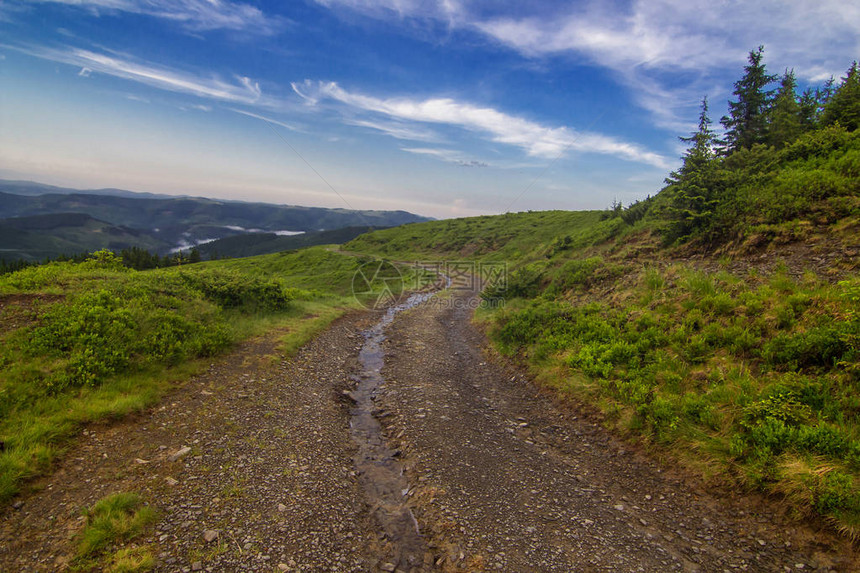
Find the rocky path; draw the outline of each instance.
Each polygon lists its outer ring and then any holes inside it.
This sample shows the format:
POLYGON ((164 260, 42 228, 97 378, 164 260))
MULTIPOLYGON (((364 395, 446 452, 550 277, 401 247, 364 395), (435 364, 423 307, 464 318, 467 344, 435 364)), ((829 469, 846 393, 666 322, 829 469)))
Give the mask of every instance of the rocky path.
POLYGON ((516 571, 731 571, 853 570, 856 564, 827 552, 776 516, 727 503, 698 491, 689 481, 670 477, 658 466, 612 439, 599 427, 537 390, 523 375, 494 361, 482 350, 483 340, 469 322, 469 292, 448 299, 440 298, 402 315, 389 327, 384 378, 388 381, 378 401, 391 446, 399 449, 410 480, 413 509, 423 529, 437 570, 450 571, 465 569, 516 571))
POLYGON ((156 571, 744 571, 857 570, 850 553, 817 545, 818 538, 774 515, 712 497, 610 438, 600 427, 536 388, 523 374, 493 359, 469 319, 474 293, 459 291, 452 297, 438 297, 397 315, 371 349, 363 335, 381 320, 378 314, 356 313, 341 319, 288 360, 276 355, 276 336, 249 342, 173 393, 154 411, 121 423, 90 427, 53 475, 39 483, 36 491, 0 512, 0 571, 56 571, 66 569, 73 549, 71 539, 81 526, 81 509, 113 491, 138 491, 159 509, 160 521, 140 543, 149 545, 158 559, 156 571), (369 455, 361 440, 379 440, 369 455), (376 423, 357 423, 369 411, 376 423), (402 527, 404 522, 418 528, 415 536, 402 527))
POLYGON ((377 534, 353 468, 354 445, 349 432, 349 401, 342 396, 362 338, 357 332, 370 325, 368 315, 353 315, 337 322, 288 361, 276 357, 276 337, 249 342, 171 395, 151 413, 120 424, 90 427, 53 476, 36 485, 41 489, 0 514, 0 572, 64 570, 74 549, 69 538, 82 527, 81 510, 106 494, 117 491, 137 491, 156 506, 161 516, 153 532, 140 543, 151 546, 158 559, 157 571, 365 571, 377 561, 377 534))

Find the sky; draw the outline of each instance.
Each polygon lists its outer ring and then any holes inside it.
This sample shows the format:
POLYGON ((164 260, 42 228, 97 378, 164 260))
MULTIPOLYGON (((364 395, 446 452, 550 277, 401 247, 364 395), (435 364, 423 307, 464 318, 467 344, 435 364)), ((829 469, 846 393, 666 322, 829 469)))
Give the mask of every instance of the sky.
POLYGON ((0 0, 0 178, 29 180, 80 188, 116 187, 130 190, 298 205, 362 209, 400 209, 439 218, 546 209, 603 209, 620 200, 625 205, 659 191, 684 149, 678 138, 694 130, 702 97, 707 95, 717 125, 750 50, 764 44, 767 69, 776 74, 793 67, 802 87, 819 85, 832 75, 839 78, 860 55, 860 2, 841 0, 474 1, 464 0, 0 0))

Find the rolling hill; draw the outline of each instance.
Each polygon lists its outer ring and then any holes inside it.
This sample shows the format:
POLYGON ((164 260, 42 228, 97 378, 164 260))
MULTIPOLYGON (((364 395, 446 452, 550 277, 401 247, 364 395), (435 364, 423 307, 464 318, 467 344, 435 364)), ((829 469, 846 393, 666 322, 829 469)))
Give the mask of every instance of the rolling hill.
MULTIPOLYGON (((403 211, 362 211, 216 200, 203 198, 156 196, 109 189, 90 192, 59 188, 28 182, 0 181, 0 219, 18 219, 14 223, 2 222, 6 227, 12 226, 27 235, 16 242, 5 232, 2 247, 5 259, 22 258, 30 260, 103 248, 113 248, 117 245, 136 246, 164 253, 177 248, 187 248, 202 242, 251 233, 283 234, 301 232, 316 232, 357 226, 374 227, 387 227, 429 219, 403 211), (63 218, 64 214, 82 214, 117 229, 111 232, 98 229, 80 219, 71 218, 66 224, 46 227, 38 217, 51 216, 63 218), (61 227, 67 231, 56 234, 61 227)), ((281 248, 275 240, 271 248, 281 248)))

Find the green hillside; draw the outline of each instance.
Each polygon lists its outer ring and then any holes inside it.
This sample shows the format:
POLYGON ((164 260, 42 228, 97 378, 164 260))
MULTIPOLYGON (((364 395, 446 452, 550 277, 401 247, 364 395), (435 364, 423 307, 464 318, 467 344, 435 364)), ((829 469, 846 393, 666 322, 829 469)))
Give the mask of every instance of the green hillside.
POLYGON ((280 335, 282 352, 291 352, 341 313, 359 305, 352 295, 353 274, 366 259, 337 254, 321 247, 294 252, 139 272, 123 267, 120 258, 109 251, 99 251, 84 263, 58 262, 29 268, 0 277, 0 501, 14 495, 26 480, 44 472, 83 423, 139 411, 157 401, 173 384, 186 378, 209 361, 197 360, 227 351, 238 341, 272 330, 280 335))
MULTIPOLYGON (((343 246, 345 250, 405 260, 490 260, 507 262, 507 281, 491 283, 482 295, 490 304, 476 315, 501 353, 529 367, 543 384, 599 413, 607 426, 715 482, 769 493, 800 515, 822 518, 852 538, 860 535, 860 151, 860 75, 855 64, 834 91, 806 92, 806 117, 798 103, 793 130, 786 130, 779 97, 787 98, 785 86, 759 111, 764 117, 745 126, 742 112, 723 119, 729 136, 721 143, 710 130, 707 102, 680 169, 667 177, 667 186, 654 197, 625 208, 617 206, 602 213, 522 213, 415 224, 364 235, 343 246)), ((736 84, 737 105, 750 96, 736 84)), ((753 52, 748 73, 756 72, 753 52)))
POLYGON ((155 251, 161 250, 168 246, 163 241, 131 228, 116 226, 81 213, 56 213, 52 214, 0 219, 0 258, 10 261, 15 260, 40 261, 63 254, 68 255, 105 249, 120 250, 134 246, 155 251))
POLYGON ((672 235, 671 186, 643 207, 599 213, 522 213, 415 224, 366 234, 345 245, 343 249, 403 260, 490 260, 508 262, 507 284, 488 288, 483 295, 501 307, 482 309, 477 316, 502 354, 527 365, 545 385, 599 411, 608 427, 669 454, 707 479, 773 493, 802 514, 823 516, 852 536, 860 523, 860 294, 856 180, 843 168, 856 153, 860 132, 839 132, 839 142, 822 152, 798 158, 796 149, 814 147, 834 134, 829 130, 806 137, 782 151, 759 150, 771 167, 759 171, 757 193, 750 198, 746 182, 731 194, 731 209, 739 214, 721 237, 705 231, 678 243, 672 235), (776 224, 761 202, 785 194, 786 181, 796 177, 835 181, 832 187, 797 186, 793 196, 776 207, 792 214, 776 224))
POLYGON ((551 211, 531 213, 512 213, 496 216, 475 217, 407 225, 365 234, 346 244, 344 249, 403 260, 443 256, 447 258, 506 260, 528 260, 540 255, 536 249, 560 237, 571 236, 569 246, 584 247, 606 240, 620 230, 619 223, 605 220, 605 214, 597 211, 586 212, 551 211))

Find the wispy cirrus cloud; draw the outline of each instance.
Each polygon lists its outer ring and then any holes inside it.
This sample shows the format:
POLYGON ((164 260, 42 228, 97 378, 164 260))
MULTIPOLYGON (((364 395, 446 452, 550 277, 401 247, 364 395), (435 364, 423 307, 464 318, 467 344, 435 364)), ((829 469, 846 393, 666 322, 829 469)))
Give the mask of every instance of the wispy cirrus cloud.
POLYGON ((487 136, 493 141, 521 148, 530 156, 554 159, 569 150, 612 155, 627 160, 649 164, 664 169, 668 167, 668 163, 664 157, 632 143, 624 142, 602 134, 577 131, 567 127, 550 127, 488 107, 484 107, 448 98, 415 99, 405 98, 380 98, 347 91, 334 82, 315 82, 307 80, 301 84, 292 83, 294 91, 313 105, 325 99, 336 101, 353 109, 384 115, 397 120, 449 125, 487 136))
POLYGON ((749 50, 764 43, 768 62, 774 71, 793 66, 801 79, 816 82, 841 73, 860 52, 860 3, 841 0, 762 0, 754 2, 739 0, 641 0, 556 4, 541 2, 490 5, 472 0, 429 1, 407 0, 316 0, 329 8, 353 11, 373 18, 398 19, 402 22, 417 19, 444 21, 450 26, 472 31, 527 58, 566 55, 580 62, 610 70, 628 90, 634 100, 651 113, 656 124, 675 130, 688 122, 703 94, 726 90, 727 78, 736 78, 749 50))
POLYGON ((266 105, 270 103, 263 95, 258 83, 245 76, 235 76, 231 82, 215 77, 209 77, 140 61, 130 57, 124 57, 115 54, 111 55, 78 48, 51 48, 5 45, 0 46, 50 61, 80 67, 79 75, 88 76, 95 72, 129 80, 164 90, 237 104, 258 105, 266 105))
POLYGON ((363 119, 348 119, 344 122, 351 125, 370 129, 381 132, 391 137, 402 140, 433 142, 439 142, 442 140, 441 136, 430 130, 405 125, 399 122, 374 121, 363 119))
POLYGON ((405 152, 421 155, 427 155, 446 162, 453 163, 459 166, 466 167, 488 167, 489 163, 473 159, 464 159, 460 153, 453 150, 441 148, 411 148, 405 147, 400 149, 405 152))
POLYGON ((172 21, 192 31, 199 32, 215 30, 239 31, 263 35, 270 35, 279 31, 283 25, 283 19, 264 14, 262 10, 250 4, 225 0, 36 0, 34 2, 60 4, 87 9, 96 14, 122 12, 145 15, 172 21))
POLYGON ((408 18, 435 19, 448 21, 452 25, 464 15, 462 3, 458 0, 315 0, 320 4, 332 9, 338 9, 342 8, 379 18, 397 17, 401 19, 408 18))

